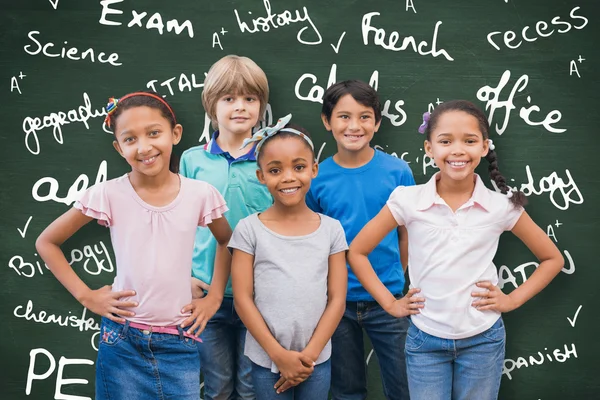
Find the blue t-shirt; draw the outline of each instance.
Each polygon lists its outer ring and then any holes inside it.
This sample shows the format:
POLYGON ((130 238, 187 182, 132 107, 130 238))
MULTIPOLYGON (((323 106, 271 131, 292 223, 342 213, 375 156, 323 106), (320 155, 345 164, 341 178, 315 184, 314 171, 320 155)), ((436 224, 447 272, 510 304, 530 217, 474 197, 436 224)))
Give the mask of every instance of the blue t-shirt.
MULTIPOLYGON (((219 147, 216 141, 219 132, 217 130, 207 145, 192 147, 183 153, 180 164, 180 174, 186 177, 204 181, 212 185, 219 191, 226 201, 229 210, 223 214, 233 230, 240 220, 254 213, 264 211, 272 205, 273 200, 266 186, 260 183, 256 176, 257 165, 253 148, 247 153, 237 158, 233 158, 230 154, 219 147)), ((213 276, 217 242, 208 228, 198 227, 195 240, 192 267, 192 275, 206 283, 211 284, 213 276)), ((232 297, 231 279, 229 279, 224 295, 228 297, 232 297)))
MULTIPOLYGON (((364 226, 379 213, 395 188, 399 186, 411 186, 415 184, 411 169, 406 162, 376 149, 373 159, 363 166, 351 169, 339 166, 331 157, 320 163, 318 176, 312 181, 310 190, 305 200, 311 209, 336 219, 340 221, 345 232, 347 241, 349 244, 364 226)), ((381 242, 368 257, 381 282, 394 294, 402 293, 405 283, 398 242, 398 233, 395 228, 381 242)), ((348 282, 347 301, 374 301, 372 297, 362 286, 350 268, 348 266, 348 282)))

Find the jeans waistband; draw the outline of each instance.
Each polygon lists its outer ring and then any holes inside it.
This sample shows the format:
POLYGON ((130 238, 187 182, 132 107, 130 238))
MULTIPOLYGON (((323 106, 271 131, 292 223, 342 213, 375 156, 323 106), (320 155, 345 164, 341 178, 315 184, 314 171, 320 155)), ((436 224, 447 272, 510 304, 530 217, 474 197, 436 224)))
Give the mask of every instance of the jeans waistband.
POLYGON ((124 325, 125 325, 125 332, 129 327, 137 329, 142 331, 147 334, 152 333, 160 333, 178 335, 182 338, 187 337, 199 342, 203 342, 200 338, 190 334, 179 325, 165 326, 154 326, 133 322, 127 320, 124 325))

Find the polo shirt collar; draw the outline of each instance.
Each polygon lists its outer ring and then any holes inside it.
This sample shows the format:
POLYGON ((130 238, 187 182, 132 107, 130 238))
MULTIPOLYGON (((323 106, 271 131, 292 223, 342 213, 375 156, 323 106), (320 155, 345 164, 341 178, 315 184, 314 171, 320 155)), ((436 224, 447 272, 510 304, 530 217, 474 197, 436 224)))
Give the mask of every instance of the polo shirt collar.
MULTIPOLYGON (((436 183, 441 177, 440 172, 438 172, 432 176, 429 181, 425 184, 419 200, 417 204, 417 210, 422 211, 426 210, 436 204, 446 204, 437 192, 436 183)), ((469 206, 475 204, 477 204, 485 210, 489 212, 491 205, 491 192, 485 186, 478 174, 474 174, 475 184, 474 190, 471 198, 467 201, 463 207, 469 206)))
MULTIPOLYGON (((205 149, 207 151, 211 154, 219 155, 224 154, 228 154, 228 152, 220 148, 216 140, 219 135, 219 131, 215 131, 212 136, 210 141, 206 144, 205 149)), ((239 160, 256 161, 254 152, 255 144, 247 153, 234 160, 238 161, 239 160)))

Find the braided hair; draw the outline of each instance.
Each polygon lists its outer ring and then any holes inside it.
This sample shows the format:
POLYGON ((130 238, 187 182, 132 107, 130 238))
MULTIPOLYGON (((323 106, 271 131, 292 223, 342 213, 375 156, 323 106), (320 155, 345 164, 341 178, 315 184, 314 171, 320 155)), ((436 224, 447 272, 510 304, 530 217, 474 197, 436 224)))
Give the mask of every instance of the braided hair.
MULTIPOLYGON (((474 117, 478 122, 479 128, 485 141, 489 139, 489 123, 486 116, 477 106, 470 102, 465 100, 454 100, 442 103, 434 109, 430 116, 425 129, 425 133, 428 141, 431 141, 431 133, 435 128, 440 116, 449 111, 462 111, 474 117)), ((490 176, 502 194, 508 194, 513 205, 518 206, 522 206, 526 205, 527 201, 525 194, 518 190, 509 194, 511 190, 508 186, 505 177, 501 174, 499 169, 496 150, 490 148, 485 158, 490 163, 488 168, 490 176)))

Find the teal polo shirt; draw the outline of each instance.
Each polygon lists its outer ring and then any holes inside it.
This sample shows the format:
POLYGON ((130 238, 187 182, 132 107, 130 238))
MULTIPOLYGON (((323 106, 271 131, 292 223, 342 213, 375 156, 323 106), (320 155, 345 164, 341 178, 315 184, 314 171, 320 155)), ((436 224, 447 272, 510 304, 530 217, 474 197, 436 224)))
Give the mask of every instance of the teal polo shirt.
MULTIPOLYGON (((254 213, 262 212, 272 205, 272 198, 266 186, 260 183, 256 176, 257 165, 253 147, 248 153, 237 158, 233 158, 228 152, 222 150, 217 144, 218 130, 207 144, 190 148, 183 153, 180 164, 180 174, 189 178, 201 180, 211 184, 218 190, 227 202, 228 211, 224 214, 233 230, 240 220, 254 213)), ((206 283, 210 284, 212 281, 217 242, 208 228, 197 227, 193 256, 192 275, 206 283)), ((225 296, 232 297, 231 278, 226 285, 225 296)))

